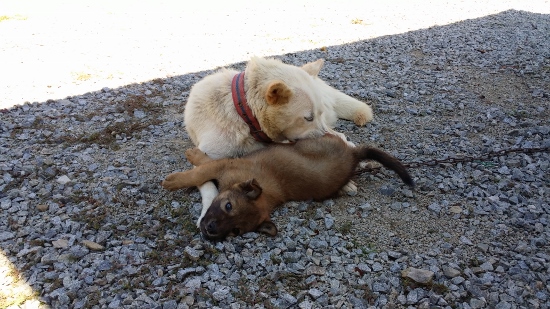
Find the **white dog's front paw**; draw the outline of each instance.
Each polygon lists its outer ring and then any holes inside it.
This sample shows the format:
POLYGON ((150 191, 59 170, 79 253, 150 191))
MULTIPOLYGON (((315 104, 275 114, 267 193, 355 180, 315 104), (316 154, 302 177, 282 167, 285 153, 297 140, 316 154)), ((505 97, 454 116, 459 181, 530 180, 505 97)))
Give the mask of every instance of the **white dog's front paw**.
POLYGON ((197 228, 200 229, 200 223, 202 220, 204 216, 205 215, 201 215, 198 219, 196 223, 197 228))
POLYGON ((341 190, 341 193, 344 193, 350 196, 355 196, 357 193, 357 187, 354 181, 350 180, 341 190))

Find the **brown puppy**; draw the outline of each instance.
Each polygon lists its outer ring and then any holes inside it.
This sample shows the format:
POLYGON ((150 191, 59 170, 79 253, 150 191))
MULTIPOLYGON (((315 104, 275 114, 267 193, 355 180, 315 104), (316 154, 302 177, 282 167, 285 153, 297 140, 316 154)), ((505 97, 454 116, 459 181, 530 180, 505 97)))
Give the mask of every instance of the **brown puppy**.
POLYGON ((333 135, 326 135, 320 138, 300 140, 293 144, 275 144, 267 148, 253 152, 243 158, 213 160, 196 148, 186 151, 187 158, 196 168, 188 171, 169 174, 162 183, 163 188, 171 190, 200 185, 211 180, 217 180, 220 193, 214 200, 200 224, 200 228, 205 237, 213 240, 225 238, 229 234, 238 235, 253 231, 263 232, 273 236, 277 234, 277 229, 270 219, 270 214, 274 208, 288 201, 316 200, 320 201, 334 196, 352 177, 359 162, 368 159, 376 160, 397 173, 406 184, 413 186, 413 181, 402 163, 389 154, 378 149, 366 146, 351 147, 340 138, 333 135))

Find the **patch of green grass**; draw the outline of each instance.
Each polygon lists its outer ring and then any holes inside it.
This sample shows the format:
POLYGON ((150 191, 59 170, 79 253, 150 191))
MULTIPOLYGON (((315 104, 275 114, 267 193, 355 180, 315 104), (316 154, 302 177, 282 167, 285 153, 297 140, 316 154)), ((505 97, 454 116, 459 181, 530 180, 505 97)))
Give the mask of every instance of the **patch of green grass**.
MULTIPOLYGON (((95 144, 106 146, 115 151, 120 149, 120 145, 116 144, 116 135, 125 136, 128 138, 141 138, 141 131, 150 126, 161 123, 160 117, 156 117, 163 111, 160 107, 148 102, 145 96, 141 95, 128 96, 124 101, 118 103, 115 110, 119 113, 126 113, 133 116, 134 111, 138 109, 154 115, 145 119, 137 119, 133 117, 126 121, 111 123, 101 130, 92 132, 86 132, 76 136, 65 136, 63 139, 64 142, 74 144, 74 143, 95 144)), ((36 123, 36 127, 40 127, 45 122, 37 119, 36 123)), ((89 113, 86 117, 91 118, 98 113, 89 113)), ((13 130, 11 135, 19 133, 13 130)))
POLYGON ((483 263, 475 257, 474 258, 470 258, 469 262, 469 266, 472 267, 478 267, 483 263))
POLYGON ((274 254, 271 254, 270 258, 273 264, 276 265, 280 264, 282 261, 281 257, 280 256, 273 253, 274 254))
POLYGON ((441 296, 449 291, 448 287, 443 284, 437 283, 431 281, 425 284, 419 283, 412 280, 408 278, 402 278, 402 283, 405 290, 410 290, 408 291, 418 288, 426 288, 433 291, 441 296))
POLYGON ((355 285, 355 288, 362 291, 362 298, 368 302, 368 304, 373 305, 376 299, 377 299, 377 295, 369 288, 369 286, 365 284, 366 285, 355 285))
POLYGON ((370 243, 365 246, 361 247, 362 254, 365 256, 367 256, 372 253, 376 253, 378 251, 375 246, 374 244, 370 243))
POLYGON ((107 209, 103 207, 99 207, 92 210, 85 210, 75 215, 73 219, 80 222, 86 223, 88 228, 96 230, 100 230, 104 226, 105 220, 109 214, 107 209))
POLYGON ((97 291, 93 291, 87 295, 86 307, 90 308, 94 306, 95 305, 99 305, 99 301, 102 299, 100 290, 95 290, 97 291))
POLYGON ((338 227, 338 231, 343 235, 348 235, 350 232, 353 225, 351 221, 345 221, 338 227))
POLYGON ((530 114, 528 111, 524 110, 513 110, 508 112, 509 115, 516 118, 520 120, 525 118, 531 115, 530 114))
POLYGON ((250 285, 248 281, 244 277, 240 277, 237 283, 237 293, 233 294, 234 298, 238 301, 242 301, 247 304, 247 305, 252 306, 256 305, 257 295, 250 289, 250 285))

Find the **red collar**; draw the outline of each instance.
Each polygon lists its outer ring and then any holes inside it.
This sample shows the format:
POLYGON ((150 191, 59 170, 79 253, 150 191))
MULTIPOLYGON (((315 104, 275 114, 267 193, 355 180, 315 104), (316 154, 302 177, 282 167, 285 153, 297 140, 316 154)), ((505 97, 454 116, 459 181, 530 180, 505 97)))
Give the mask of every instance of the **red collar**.
POLYGON ((249 127, 251 135, 258 141, 264 143, 271 143, 272 139, 267 136, 261 129, 259 122, 253 114, 252 111, 247 103, 244 88, 244 72, 236 74, 233 78, 232 83, 232 96, 235 108, 240 116, 246 123, 249 127))

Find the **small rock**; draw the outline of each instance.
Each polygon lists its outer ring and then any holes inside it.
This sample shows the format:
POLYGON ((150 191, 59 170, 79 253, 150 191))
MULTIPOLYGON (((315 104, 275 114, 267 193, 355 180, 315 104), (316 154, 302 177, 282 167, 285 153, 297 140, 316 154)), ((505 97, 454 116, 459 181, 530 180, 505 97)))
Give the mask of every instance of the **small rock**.
POLYGON ((324 267, 312 265, 307 268, 306 267, 305 273, 307 276, 312 275, 325 275, 326 271, 326 270, 324 267))
POLYGON ((492 264, 488 262, 486 262, 482 264, 481 263, 480 267, 482 270, 487 271, 493 271, 494 269, 492 264))
POLYGON ((36 207, 38 211, 43 212, 47 211, 49 208, 50 207, 46 204, 38 204, 40 205, 36 205, 38 206, 36 207))
POLYGON ((145 118, 146 117, 146 113, 140 110, 134 110, 134 117, 138 118, 139 119, 145 118))
POLYGON ((474 245, 473 244, 467 237, 463 236, 460 237, 460 242, 464 244, 470 245, 474 245))
POLYGON ((217 301, 221 301, 225 299, 226 299, 230 292, 230 288, 226 286, 219 286, 215 289, 217 290, 213 293, 212 294, 213 298, 217 301))
POLYGON ((314 300, 318 298, 323 295, 323 292, 318 289, 314 288, 313 288, 309 290, 308 293, 314 300))
POLYGON ((106 260, 100 263, 97 268, 99 271, 103 271, 110 270, 112 267, 112 263, 106 260))
POLYGON ((459 276, 452 278, 451 281, 453 284, 458 285, 462 284, 465 280, 463 277, 459 276))
POLYGON ((476 246, 482 251, 486 253, 488 251, 489 247, 487 244, 481 243, 476 246))
POLYGON ((400 202, 393 202, 390 206, 390 208, 394 210, 398 210, 402 209, 402 203, 400 202))
POLYGON ((15 236, 15 234, 10 232, 0 232, 0 241, 3 241, 14 238, 15 236))
POLYGON ((64 184, 63 185, 68 183, 72 181, 71 180, 68 176, 64 175, 60 176, 56 181, 60 184, 64 184))
POLYGON ((375 262, 372 266, 372 271, 376 272, 381 271, 385 268, 378 262, 375 262))
POLYGON ((486 306, 486 301, 481 299, 476 298, 472 298, 470 301, 470 305, 472 309, 476 309, 485 308, 486 306))
POLYGON ((460 271, 451 267, 445 266, 442 267, 442 268, 444 275, 448 278, 453 278, 458 276, 462 273, 460 271))
POLYGON ((327 230, 331 229, 333 226, 335 222, 334 218, 332 216, 328 215, 324 218, 325 225, 327 230))
POLYGON ((449 209, 450 212, 454 214, 460 214, 462 212, 462 208, 459 206, 451 206, 449 209))
POLYGON ((53 247, 56 248, 67 248, 68 246, 68 241, 64 239, 59 239, 57 240, 52 242, 53 247))
POLYGON ((418 283, 423 284, 428 284, 432 279, 434 275, 434 272, 427 270, 419 269, 410 267, 402 271, 402 277, 405 277, 410 279, 418 283))
POLYGON ((42 256, 41 261, 42 264, 52 264, 58 261, 58 256, 53 254, 44 254, 46 255, 42 256))
POLYGON ((174 309, 178 308, 178 305, 176 300, 169 300, 165 302, 164 301, 162 309, 174 309))
POLYGON ((382 186, 379 190, 379 192, 383 195, 388 196, 392 196, 394 194, 395 190, 395 189, 389 186, 382 186))
POLYGON ((436 203, 433 203, 428 206, 428 208, 429 210, 437 214, 438 214, 441 212, 441 208, 442 209, 440 205, 436 203))
POLYGON ((97 251, 105 249, 103 248, 105 247, 95 242, 87 240, 83 240, 82 243, 83 244, 88 248, 91 250, 95 250, 97 251))
POLYGON ((417 289, 413 289, 407 294, 406 301, 407 304, 415 304, 417 303, 419 299, 418 297, 418 293, 417 289))
POLYGON ((196 261, 202 256, 203 252, 195 249, 191 247, 187 246, 188 247, 185 247, 184 251, 186 255, 187 256, 192 260, 196 261))
POLYGON ((201 285, 201 279, 196 277, 191 279, 185 283, 185 287, 190 288, 188 289, 194 290, 199 289, 201 285))
POLYGON ((372 291, 377 292, 388 293, 390 290, 390 286, 388 283, 380 282, 374 282, 372 285, 372 291))
POLYGON ((513 306, 509 303, 505 301, 502 301, 500 302, 495 305, 495 309, 511 309, 512 307, 513 306))

